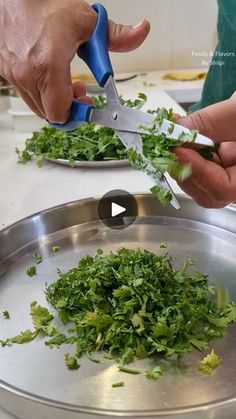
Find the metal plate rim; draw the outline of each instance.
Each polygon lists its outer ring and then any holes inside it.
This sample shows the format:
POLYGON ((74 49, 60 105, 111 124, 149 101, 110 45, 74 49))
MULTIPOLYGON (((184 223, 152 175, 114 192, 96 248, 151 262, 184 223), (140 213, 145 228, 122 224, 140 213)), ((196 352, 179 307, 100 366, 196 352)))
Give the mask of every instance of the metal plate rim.
POLYGON ((46 406, 72 412, 89 414, 98 415, 110 416, 112 415, 118 417, 123 416, 132 418, 135 417, 161 417, 170 416, 174 414, 178 415, 183 414, 193 413, 205 411, 206 412, 218 407, 222 408, 226 406, 233 405, 236 401, 236 396, 230 399, 224 398, 214 402, 205 403, 198 405, 193 405, 189 407, 168 408, 155 410, 141 410, 137 411, 131 410, 123 410, 121 411, 109 409, 102 409, 94 408, 86 406, 76 406, 72 404, 56 402, 52 400, 42 396, 38 397, 29 392, 20 390, 13 386, 9 385, 0 379, 0 387, 4 390, 14 395, 32 402, 36 403, 40 403, 46 406))
MULTIPOLYGON (((75 205, 79 203, 82 205, 84 205, 88 204, 91 200, 96 201, 97 201, 102 198, 100 195, 95 195, 97 196, 93 196, 76 200, 75 200, 52 206, 53 207, 43 209, 33 213, 14 222, 6 226, 3 227, 5 228, 0 229, 0 233, 2 233, 8 230, 8 229, 18 225, 25 221, 29 220, 34 217, 36 217, 44 213, 48 213, 53 212, 56 210, 64 209, 63 208, 75 205)), ((145 192, 140 191, 140 192, 130 193, 138 197, 144 196, 151 197, 154 195, 150 192, 144 191, 145 192)), ((176 196, 182 200, 191 201, 192 201, 192 198, 184 194, 176 194, 176 196)), ((235 208, 235 213, 236 211, 236 206, 235 208)))
POLYGON ((67 166, 71 168, 94 168, 98 169, 111 168, 121 167, 130 166, 130 163, 128 159, 118 160, 91 161, 87 161, 77 160, 73 161, 73 165, 71 165, 69 160, 67 159, 59 159, 45 158, 46 161, 60 165, 67 166))
MULTIPOLYGON (((30 218, 39 216, 40 215, 46 212, 48 213, 53 211, 62 209, 68 206, 72 206, 77 204, 78 203, 85 205, 91 201, 91 200, 96 201, 97 201, 102 198, 101 197, 100 195, 95 195, 97 196, 93 196, 76 200, 71 201, 56 205, 52 206, 53 207, 43 209, 28 215, 28 216, 22 218, 8 225, 3 227, 2 230, 0 227, 0 233, 2 233, 6 231, 10 228, 11 228, 20 224, 24 221, 30 220, 30 218)), ((137 192, 131 192, 132 195, 139 197, 144 196, 151 197, 154 195, 150 192, 144 191, 139 191, 137 192)), ((194 202, 192 198, 189 196, 183 193, 177 193, 176 195, 177 199, 183 200, 190 201, 194 202)), ((227 208, 236 213, 236 206, 235 204, 231 204, 224 208, 225 209, 227 208)))

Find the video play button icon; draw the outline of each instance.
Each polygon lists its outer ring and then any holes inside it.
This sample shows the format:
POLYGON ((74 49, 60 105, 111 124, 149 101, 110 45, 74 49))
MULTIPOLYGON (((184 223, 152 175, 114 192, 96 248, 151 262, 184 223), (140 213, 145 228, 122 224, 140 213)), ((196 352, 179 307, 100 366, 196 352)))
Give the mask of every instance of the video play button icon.
POLYGON ((117 229, 119 230, 127 227, 134 223, 138 213, 138 207, 137 203, 135 199, 131 194, 126 191, 118 189, 119 190, 113 190, 104 195, 99 202, 98 207, 98 211, 99 217, 103 222, 107 226, 113 229, 117 229))
POLYGON ((121 214, 126 211, 126 208, 122 207, 122 206, 117 204, 113 202, 112 203, 112 207, 111 209, 112 217, 114 217, 120 214, 121 214))

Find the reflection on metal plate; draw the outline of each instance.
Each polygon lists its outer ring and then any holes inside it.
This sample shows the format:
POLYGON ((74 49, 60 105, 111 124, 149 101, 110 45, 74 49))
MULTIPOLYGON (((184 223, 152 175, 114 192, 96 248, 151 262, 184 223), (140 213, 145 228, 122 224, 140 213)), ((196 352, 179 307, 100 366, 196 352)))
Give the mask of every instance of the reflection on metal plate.
MULTIPOLYGON (((46 305, 44 293, 45 285, 56 279, 56 270, 58 266, 63 272, 75 265, 80 258, 88 254, 94 255, 98 247, 107 252, 125 246, 132 248, 140 247, 159 252, 166 252, 158 246, 163 241, 167 242, 175 266, 180 266, 184 258, 190 256, 196 261, 196 269, 208 273, 212 282, 226 286, 232 298, 236 300, 236 210, 232 208, 217 210, 208 210, 200 208, 189 199, 180 197, 181 208, 177 213, 172 207, 162 208, 152 195, 136 195, 139 213, 135 223, 125 230, 112 230, 105 226, 98 218, 97 212, 99 200, 94 198, 64 205, 41 212, 0 231, 0 310, 9 310, 12 319, 6 321, 0 315, 0 339, 12 336, 32 326, 29 314, 29 304, 34 300, 46 305), (38 275, 30 279, 26 274, 26 269, 33 264, 32 255, 33 251, 39 251, 44 261, 37 267, 38 275), (51 246, 55 244, 60 245, 62 249, 57 253, 51 253, 51 246)), ((173 362, 167 373, 158 381, 147 380, 144 373, 137 376, 119 373, 115 364, 107 359, 96 365, 87 359, 81 361, 81 368, 77 371, 68 371, 64 364, 64 352, 74 353, 72 347, 62 347, 58 350, 48 349, 40 339, 30 343, 0 349, 0 405, 21 418, 26 419, 38 419, 113 418, 117 417, 136 418, 154 417, 159 418, 234 419, 236 414, 236 329, 233 325, 223 339, 214 341, 213 346, 218 354, 222 357, 223 363, 209 377, 203 376, 197 371, 197 365, 202 357, 202 353, 194 352, 184 357, 180 364, 173 362), (125 388, 112 388, 112 383, 121 380, 125 382, 125 388)), ((151 361, 137 361, 133 366, 143 370, 147 369, 151 361)))

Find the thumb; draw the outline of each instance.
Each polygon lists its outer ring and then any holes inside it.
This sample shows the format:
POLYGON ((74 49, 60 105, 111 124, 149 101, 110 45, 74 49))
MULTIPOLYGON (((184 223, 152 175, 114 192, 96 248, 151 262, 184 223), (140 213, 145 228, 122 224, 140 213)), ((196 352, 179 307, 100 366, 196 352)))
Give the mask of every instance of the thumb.
POLYGON ((117 24, 110 20, 109 21, 109 50, 116 52, 127 52, 135 49, 139 47, 143 42, 146 38, 150 30, 150 23, 146 20, 141 21, 136 26, 117 24))
POLYGON ((196 129, 202 134, 212 139, 216 143, 226 142, 231 141, 236 141, 236 95, 233 95, 230 99, 210 106, 198 111, 191 114, 186 117, 181 118, 177 120, 177 123, 181 125, 190 129, 196 129))

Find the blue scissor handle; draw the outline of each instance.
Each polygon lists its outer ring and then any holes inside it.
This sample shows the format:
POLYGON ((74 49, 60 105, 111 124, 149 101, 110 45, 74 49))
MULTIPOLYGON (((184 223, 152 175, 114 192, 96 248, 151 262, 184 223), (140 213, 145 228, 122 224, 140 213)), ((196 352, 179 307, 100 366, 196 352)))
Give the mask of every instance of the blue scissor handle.
POLYGON ((93 74, 96 80, 101 87, 105 87, 104 86, 106 82, 109 77, 114 75, 108 52, 108 18, 106 10, 101 4, 97 3, 91 6, 98 14, 97 23, 94 31, 90 40, 79 48, 78 53, 79 57, 85 62, 93 74))
MULTIPOLYGON (((93 74, 96 80, 101 87, 105 87, 104 86, 109 77, 114 75, 108 52, 108 18, 106 9, 101 4, 97 3, 91 6, 98 14, 96 27, 89 41, 80 47, 77 53, 80 58, 86 63, 93 74)), ((74 100, 73 99, 69 120, 64 124, 59 124, 51 123, 53 127, 68 131, 75 129, 80 123, 89 122, 90 114, 94 106, 74 100)))
POLYGON ((89 122, 91 109, 95 108, 93 106, 76 100, 73 100, 70 112, 70 114, 69 118, 66 123, 62 124, 56 123, 48 123, 55 128, 60 129, 64 131, 71 131, 75 129, 81 124, 85 122, 89 122))

